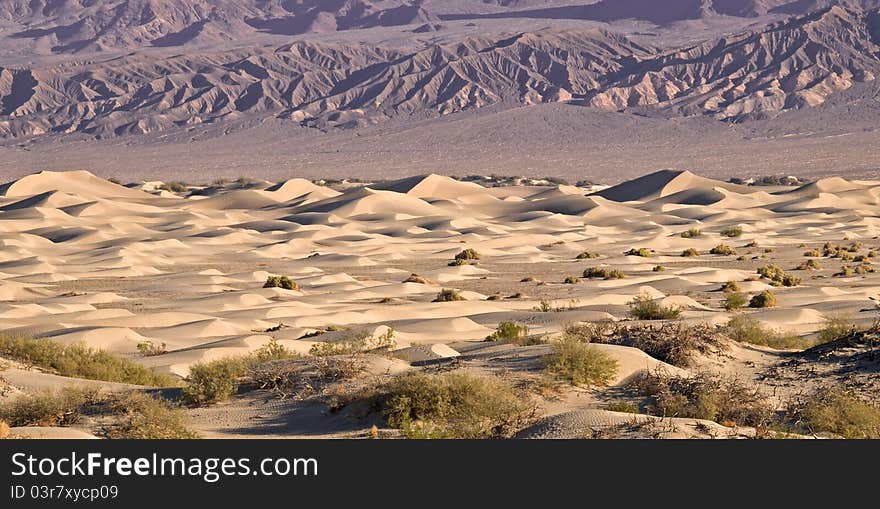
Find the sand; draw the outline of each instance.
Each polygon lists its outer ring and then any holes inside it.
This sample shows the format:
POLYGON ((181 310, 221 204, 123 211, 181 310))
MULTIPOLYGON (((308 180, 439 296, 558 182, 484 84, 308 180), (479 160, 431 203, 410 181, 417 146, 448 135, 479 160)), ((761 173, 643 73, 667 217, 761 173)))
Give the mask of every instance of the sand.
MULTIPOLYGON (((721 284, 735 279, 749 295, 772 288, 780 301, 776 308, 747 312, 766 325, 806 336, 814 334, 829 316, 847 313, 864 325, 877 318, 880 276, 869 274, 835 277, 841 266, 858 264, 823 258, 821 270, 795 271, 807 251, 826 243, 862 242, 861 253, 880 248, 880 182, 826 179, 798 188, 761 188, 730 185, 685 172, 664 171, 593 194, 571 186, 487 188, 432 174, 378 185, 337 191, 300 179, 194 198, 119 186, 84 171, 38 173, 0 186, 0 316, 3 331, 100 348, 183 378, 194 363, 254 351, 273 339, 304 355, 316 342, 335 342, 360 331, 376 336, 394 328, 396 368, 451 362, 492 372, 514 355, 534 370, 547 347, 497 346, 482 342, 502 320, 527 323, 532 334, 554 337, 569 323, 627 319, 627 303, 641 293, 682 308, 685 322, 725 323, 733 315, 722 308, 721 284), (799 287, 777 289, 754 277, 756 268, 771 262, 804 279, 799 287), (583 279, 572 285, 562 281, 593 266, 617 268, 627 275, 619 280, 583 279), (288 275, 300 285, 298 291, 262 287, 268 275, 288 275), (482 254, 475 265, 448 266, 456 254, 467 247, 482 254), (167 345, 165 354, 143 358, 136 346, 147 341, 167 345), (433 302, 443 288, 457 289, 464 301, 433 302), (743 257, 707 254, 713 245, 728 243, 743 257), (631 247, 653 250, 651 258, 624 255, 631 247), (719 232, 738 225, 745 232, 738 238, 723 237, 719 232), (704 235, 688 240, 679 235, 691 228, 700 228, 704 235), (599 254, 598 259, 576 260, 583 250, 599 254), (681 258, 682 250, 693 247, 703 254, 681 258), (405 282, 415 272, 424 282, 405 282)), ((621 367, 611 387, 620 387, 646 369, 687 373, 632 348, 603 345, 621 367)), ((544 406, 546 419, 558 414, 565 424, 601 421, 599 397, 582 395, 544 406)), ((735 372, 773 364, 783 354, 749 347, 734 349, 729 360, 706 362, 713 369, 735 372)), ((219 409, 196 411, 197 424, 210 436, 262 436, 264 432, 243 432, 242 414, 213 422, 219 409)), ((62 378, 17 368, 4 375, 19 392, 65 384, 62 378)), ((314 435, 319 431, 280 427, 282 436, 314 435)), ((682 422, 674 422, 669 435, 693 436, 682 422)), ((320 411, 306 420, 322 427, 320 411)))

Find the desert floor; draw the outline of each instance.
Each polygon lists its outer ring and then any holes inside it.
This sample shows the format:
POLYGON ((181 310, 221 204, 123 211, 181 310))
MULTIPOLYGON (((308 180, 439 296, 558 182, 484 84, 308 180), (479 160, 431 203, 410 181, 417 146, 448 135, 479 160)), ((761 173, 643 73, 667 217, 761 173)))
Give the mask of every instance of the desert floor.
MULTIPOLYGON (((0 187, 0 329, 8 334, 85 344, 183 378, 193 364, 254 351, 274 339, 288 349, 306 355, 316 343, 343 342, 358 332, 377 337, 393 327, 395 345, 391 351, 364 354, 364 373, 348 385, 365 386, 392 375, 414 370, 463 370, 502 377, 531 388, 541 415, 520 437, 587 437, 612 428, 622 437, 634 429, 632 415, 604 410, 609 402, 628 398, 627 384, 643 372, 662 369, 675 373, 715 372, 740 377, 779 402, 814 385, 832 383, 876 392, 872 369, 843 369, 845 361, 805 349, 830 317, 847 316, 864 328, 879 318, 880 275, 862 270, 842 275, 844 266, 870 268, 870 250, 880 251, 880 183, 827 178, 796 188, 741 187, 682 172, 659 172, 592 194, 578 187, 485 187, 434 175, 338 191, 300 179, 247 189, 224 188, 209 196, 183 196, 150 186, 122 187, 81 171, 33 174, 0 187), (631 346, 598 345, 617 360, 619 369, 608 387, 547 386, 541 363, 551 344, 525 346, 484 340, 505 320, 528 325, 530 335, 550 343, 570 324, 607 321, 630 323, 628 302, 646 294, 665 306, 681 307, 684 323, 726 324, 732 316, 748 315, 767 327, 800 335, 804 348, 778 349, 725 340, 723 348, 698 354, 687 367, 670 366, 631 346), (770 289, 779 300, 775 308, 726 311, 721 285, 734 280, 748 298, 770 289), (803 280, 795 287, 776 287, 755 271, 770 263, 803 280), (852 248, 844 258, 804 255, 829 243, 852 248), (582 278, 588 266, 622 270, 624 279, 582 278), (263 288, 268 276, 288 275, 301 289, 263 288), (449 262, 466 247, 479 251, 480 260, 451 267, 449 262), (143 356, 136 346, 146 342, 166 345, 161 355, 143 356), (457 289, 463 301, 433 302, 442 289, 457 289), (731 246, 737 254, 708 254, 719 243, 731 246), (821 269, 797 270, 808 259, 818 260, 821 269), (680 234, 695 227, 703 231, 700 237, 684 238, 680 234), (646 248, 649 257, 623 254, 633 248, 646 248), (736 226, 742 235, 725 237, 720 232, 736 226), (576 259, 584 251, 600 255, 595 259, 576 259), (688 247, 699 251, 698 256, 680 256, 688 247)), ((329 410, 322 394, 283 398, 251 390, 220 404, 187 410, 195 428, 205 437, 366 437, 377 420, 329 410)), ((69 380, 21 362, 2 361, 3 399, 71 383, 96 384, 110 391, 123 388, 117 384, 69 380)), ((754 429, 687 419, 640 416, 639 436, 753 436, 754 429)), ((95 432, 84 424, 66 433, 95 432)))

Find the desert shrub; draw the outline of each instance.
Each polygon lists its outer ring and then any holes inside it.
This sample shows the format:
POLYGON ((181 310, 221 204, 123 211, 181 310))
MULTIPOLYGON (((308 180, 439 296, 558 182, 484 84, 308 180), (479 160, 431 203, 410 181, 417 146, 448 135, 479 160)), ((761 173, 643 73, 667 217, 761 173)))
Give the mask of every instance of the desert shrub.
POLYGON ((198 433, 190 428, 186 414, 181 409, 162 399, 139 392, 130 392, 111 397, 108 402, 110 412, 120 421, 106 428, 107 438, 122 439, 191 439, 199 437, 198 433))
POLYGON ((569 276, 564 279, 563 283, 566 284, 576 284, 579 282, 579 278, 573 276, 569 276))
POLYGON ((728 245, 724 244, 720 244, 710 249, 710 254, 717 255, 736 255, 737 253, 734 248, 728 245))
POLYGON ((875 272, 875 270, 869 263, 865 262, 855 267, 854 272, 857 274, 862 275, 875 272))
POLYGON ((658 266, 654 266, 652 269, 653 272, 663 272, 667 269, 665 267, 661 265, 656 265, 658 266))
POLYGON ((465 300, 458 290, 454 289, 449 289, 443 288, 437 295, 433 302, 442 302, 461 301, 465 300))
POLYGON ((688 367, 696 354, 709 354, 725 348, 721 340, 722 332, 719 328, 704 323, 691 325, 676 321, 657 324, 641 324, 619 325, 608 336, 605 342, 638 348, 654 358, 679 367, 688 367))
POLYGON ((583 278, 600 278, 608 280, 613 279, 621 279, 625 277, 624 273, 616 269, 595 267, 591 267, 586 269, 583 273, 583 278))
POLYGON ((189 375, 186 379, 186 384, 182 391, 182 396, 187 403, 198 406, 205 405, 225 400, 236 392, 239 384, 253 363, 249 357, 230 357, 204 363, 198 363, 191 366, 189 375))
POLYGON ((727 426, 740 425, 760 427, 767 426, 773 419, 772 409, 767 400, 756 388, 750 387, 735 379, 707 373, 699 373, 689 377, 679 376, 668 376, 661 373, 648 373, 634 383, 639 394, 648 398, 647 409, 652 414, 667 417, 680 417, 710 420, 727 426))
POLYGON ((396 346, 396 342, 394 338, 395 332, 393 328, 389 327, 385 332, 377 336, 373 336, 364 331, 350 334, 342 338, 336 342, 323 342, 312 345, 309 352, 311 356, 325 356, 346 355, 369 352, 379 350, 387 350, 396 346))
POLYGON ((729 337, 735 341, 769 347, 776 349, 807 348, 815 344, 793 334, 782 331, 764 327, 761 324, 758 320, 748 316, 736 316, 730 320, 726 326, 726 332, 729 337))
POLYGON ((880 439, 880 409, 875 405, 859 399, 855 394, 838 387, 823 387, 804 397, 794 400, 787 409, 787 420, 794 431, 809 433, 827 432, 849 439, 880 439))
POLYGON ((725 347, 721 340, 724 331, 718 327, 705 324, 688 325, 682 322, 645 323, 631 324, 602 321, 565 326, 563 330, 562 341, 573 341, 587 343, 600 343, 613 344, 637 348, 657 359, 681 367, 688 367, 696 353, 707 354, 721 350, 725 347))
POLYGON ((175 193, 182 193, 187 191, 189 187, 187 183, 179 181, 171 181, 173 182, 164 183, 158 187, 159 190, 163 190, 175 193))
POLYGON ((838 277, 847 277, 851 276, 855 273, 854 272, 852 268, 848 266, 842 266, 840 271, 834 274, 833 275, 833 276, 838 277))
POLYGON ((440 374, 413 373, 401 376, 380 388, 371 403, 384 415, 389 426, 401 429, 405 436, 412 438, 458 438, 465 439, 510 437, 531 422, 536 414, 536 408, 525 394, 517 390, 501 378, 477 376, 461 372, 449 372, 440 374))
POLYGON ((733 238, 742 236, 743 232, 743 228, 738 226, 733 227, 729 227, 719 231, 722 236, 733 238))
POLYGON ((627 256, 652 257, 652 251, 646 248, 633 248, 623 254, 627 256))
POLYGON ((172 386, 178 382, 173 376, 157 372, 127 359, 116 357, 103 350, 97 350, 78 344, 67 345, 43 339, 31 339, 0 334, 0 357, 5 357, 53 371, 62 376, 149 386, 172 386))
POLYGON ((642 320, 665 320, 678 318, 681 314, 682 310, 680 306, 663 306, 656 300, 646 294, 640 294, 627 304, 629 305, 628 315, 632 318, 642 320))
POLYGON ((436 282, 423 277, 417 274, 413 273, 407 278, 402 283, 407 283, 430 284, 436 284, 436 282))
POLYGON ((696 249, 694 248, 689 248, 684 250, 681 254, 682 257, 695 257, 700 256, 701 253, 696 249))
POLYGON ((198 406, 223 401, 236 392, 240 383, 250 368, 258 363, 298 357, 297 353, 287 350, 274 339, 248 355, 243 356, 223 358, 208 362, 194 364, 191 368, 182 392, 183 400, 190 404, 198 406))
POLYGON ((804 252, 804 256, 809 257, 818 257, 822 256, 822 255, 821 251, 817 248, 804 252))
POLYGON ((575 259, 591 259, 598 258, 600 255, 597 253, 593 253, 588 251, 584 251, 577 255, 575 259))
POLYGON ((703 234, 701 230, 696 228, 692 228, 682 233, 681 232, 681 237, 686 239, 695 238, 702 236, 703 234))
POLYGON ((777 300, 775 295, 769 290, 766 290, 756 295, 751 298, 749 303, 749 307, 754 308, 762 308, 775 307, 777 304, 777 300))
POLYGON ((543 299, 539 301, 537 306, 533 307, 533 311, 542 312, 546 313, 552 311, 553 307, 550 301, 543 299))
POLYGON ((249 355, 255 362, 263 362, 273 360, 279 360, 299 357, 299 354, 288 349, 283 346, 274 337, 272 339, 249 355))
POLYGON ((606 410, 616 412, 636 414, 640 413, 638 404, 629 401, 617 400, 608 403, 605 408, 606 410))
POLYGON ((145 341, 137 344, 137 349, 142 355, 146 357, 155 356, 161 355, 167 352, 166 344, 164 342, 157 344, 150 341, 145 341))
POLYGON ((366 364, 362 355, 354 353, 349 355, 321 356, 298 360, 283 360, 258 363, 250 368, 245 377, 245 383, 250 387, 269 391, 280 399, 288 399, 301 400, 319 393, 323 384, 352 380, 365 370, 366 364))
POLYGON ((818 260, 811 259, 806 261, 805 261, 798 266, 796 270, 821 270, 822 267, 818 260))
POLYGON ((724 302, 724 308, 729 311, 731 311, 742 308, 748 304, 748 298, 743 294, 739 292, 727 292, 724 302))
POLYGON ((319 380, 332 381, 346 381, 354 379, 357 375, 364 371, 365 366, 362 360, 356 355, 348 355, 350 356, 319 357, 310 362, 319 380))
POLYGON ((268 276, 263 288, 281 288, 287 290, 300 290, 300 285, 286 276, 268 276))
POLYGON ((475 250, 471 248, 468 248, 464 250, 455 255, 454 260, 463 260, 467 262, 475 261, 480 259, 481 255, 475 250))
POLYGON ((502 321, 497 327, 495 331, 486 338, 489 341, 496 341, 516 343, 523 341, 528 336, 529 330, 528 326, 525 324, 521 324, 511 321, 502 321))
POLYGON ((791 287, 799 285, 801 281, 801 279, 786 273, 779 267, 773 264, 768 264, 757 269, 757 273, 762 277, 770 280, 770 284, 774 286, 780 286, 791 287))
POLYGON ((725 283, 721 286, 720 290, 724 292, 740 292, 741 288, 738 282, 732 280, 725 283))
POLYGON ((6 421, 11 427, 38 426, 44 427, 53 426, 67 426, 79 422, 85 408, 99 400, 96 390, 73 387, 64 387, 57 391, 44 390, 18 396, 0 404, 0 420, 6 421))
POLYGON ((609 342, 609 335, 613 333, 616 327, 614 323, 610 321, 601 321, 597 322, 591 322, 575 324, 568 324, 563 328, 562 337, 562 341, 575 341, 587 343, 605 343, 609 342))
MULTIPOLYGON (((744 245, 745 248, 757 248, 760 246, 759 245, 756 241, 752 241, 744 245)), ((764 251, 767 252, 772 252, 772 248, 770 251, 764 251)))
POLYGON ((554 376, 566 380, 574 385, 597 386, 607 386, 614 378, 618 369, 618 362, 608 354, 589 344, 569 339, 565 334, 561 340, 553 344, 553 351, 545 357, 545 371, 554 376))
POLYGON ((851 317, 844 315, 833 315, 825 318, 825 322, 822 329, 818 332, 818 338, 821 343, 826 343, 850 336, 860 330, 851 317))

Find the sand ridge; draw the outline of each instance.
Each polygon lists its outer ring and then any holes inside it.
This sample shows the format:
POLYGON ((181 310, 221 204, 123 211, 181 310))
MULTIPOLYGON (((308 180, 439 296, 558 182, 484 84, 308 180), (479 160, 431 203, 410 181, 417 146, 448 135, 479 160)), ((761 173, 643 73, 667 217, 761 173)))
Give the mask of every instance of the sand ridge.
MULTIPOLYGON (((357 331, 377 336, 393 327, 399 356, 414 363, 457 355, 448 345, 481 343, 502 320, 528 323, 532 334, 554 336, 568 323, 626 319, 627 304, 637 295, 648 295, 666 305, 681 307, 685 322, 725 323, 731 315, 721 307, 721 284, 736 280, 749 295, 770 289, 778 296, 779 306, 751 314, 765 325, 807 335, 819 329, 826 317, 846 311, 864 322, 876 318, 880 284, 872 274, 833 275, 848 262, 825 259, 821 270, 794 272, 806 252, 827 242, 863 242, 865 249, 880 249, 880 182, 825 179, 795 189, 734 186, 684 172, 664 171, 593 194, 573 186, 485 188, 434 175, 336 191, 301 180, 220 192, 210 197, 168 197, 116 185, 85 172, 40 173, 0 186, 0 318, 4 331, 99 348, 183 377, 193 363, 250 352, 275 339, 292 350, 306 354, 315 343, 340 341, 357 331), (804 278, 801 286, 776 288, 756 277, 755 268, 773 262, 804 278), (580 277, 587 267, 619 268, 627 277, 607 280, 580 277), (296 289, 262 288, 269 275, 288 275, 300 286, 296 289), (474 264, 454 265, 449 262, 466 247, 482 255, 474 264), (145 358, 138 353, 139 343, 165 344, 166 353, 145 358), (443 288, 457 289, 463 301, 433 302, 443 288), (722 242, 738 250, 736 255, 712 255, 708 251, 722 242), (741 237, 724 237, 722 230, 740 227, 741 237), (632 248, 648 250, 650 258, 624 253, 632 248), (701 235, 685 239, 680 234, 696 227, 701 235), (687 248, 698 249, 699 256, 681 257, 687 248), (596 254, 594 259, 576 259, 584 250, 596 254), (84 213, 99 204, 106 213, 84 213), (581 278, 572 284, 562 283, 567 275, 581 278)), ((615 383, 622 383, 647 369, 675 369, 629 347, 603 346, 623 366, 615 383)))

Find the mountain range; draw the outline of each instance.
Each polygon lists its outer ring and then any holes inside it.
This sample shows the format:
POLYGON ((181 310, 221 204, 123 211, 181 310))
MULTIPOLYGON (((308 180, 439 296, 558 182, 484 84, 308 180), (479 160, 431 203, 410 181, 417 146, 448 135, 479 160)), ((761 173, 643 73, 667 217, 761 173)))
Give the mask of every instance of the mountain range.
MULTIPOLYGON (((199 126, 235 127, 279 122, 321 132, 357 129, 393 121, 412 124, 474 111, 497 113, 549 103, 644 118, 703 118, 732 125, 775 119, 786 113, 824 107, 822 115, 841 122, 853 115, 870 116, 878 96, 877 77, 880 72, 880 3, 876 0, 829 1, 819 0, 602 0, 598 2, 523 0, 108 0, 0 0, 0 140, 7 146, 73 137, 93 140, 188 132, 199 126)), ((814 125, 803 125, 796 132, 813 132, 814 125)))

